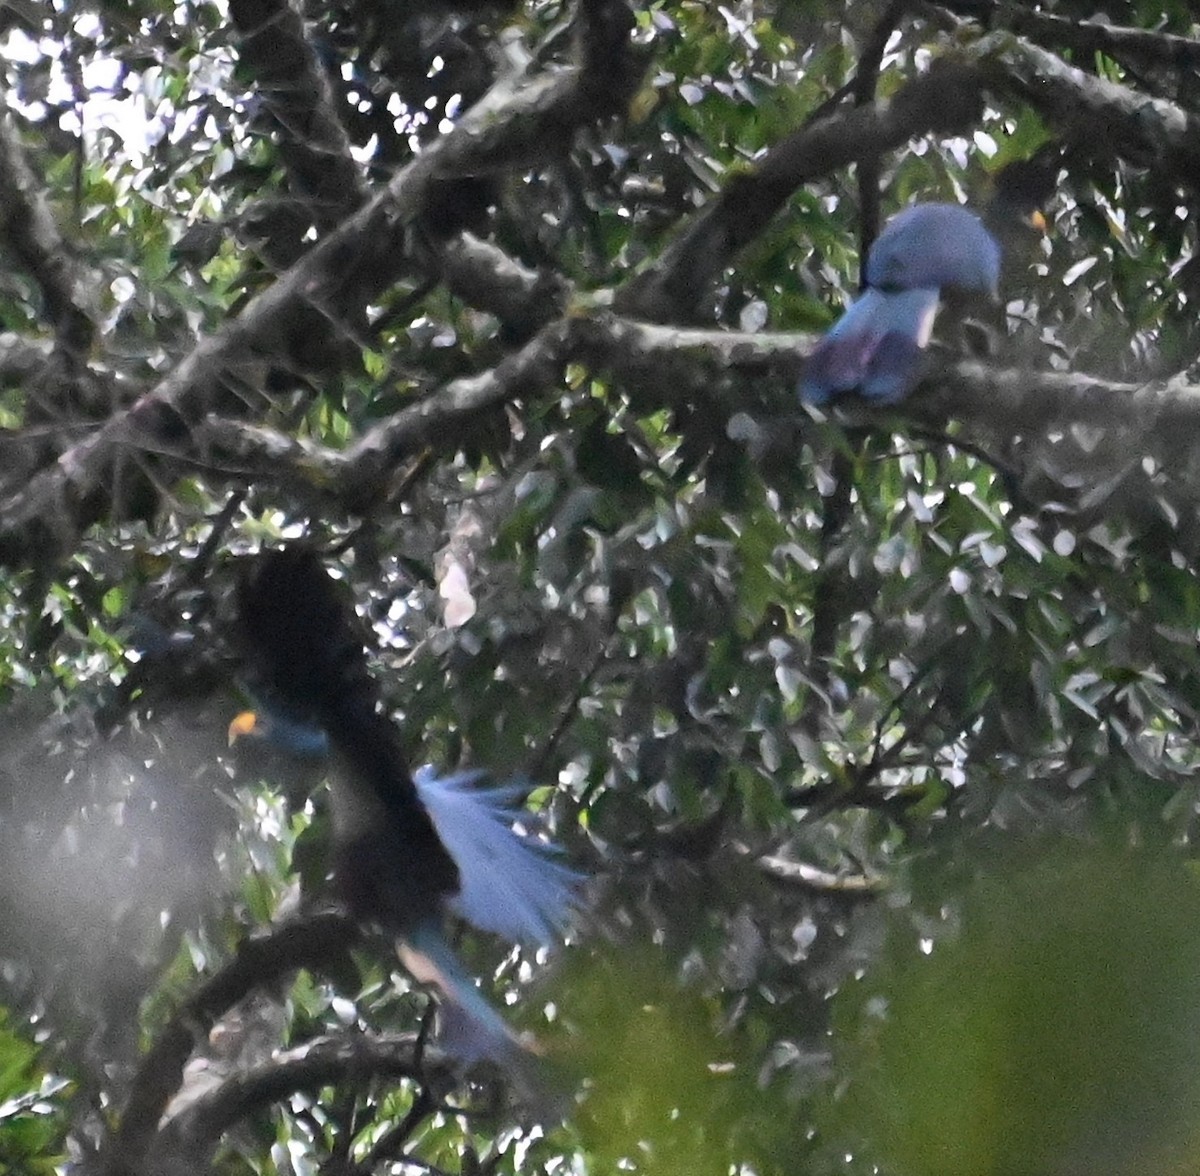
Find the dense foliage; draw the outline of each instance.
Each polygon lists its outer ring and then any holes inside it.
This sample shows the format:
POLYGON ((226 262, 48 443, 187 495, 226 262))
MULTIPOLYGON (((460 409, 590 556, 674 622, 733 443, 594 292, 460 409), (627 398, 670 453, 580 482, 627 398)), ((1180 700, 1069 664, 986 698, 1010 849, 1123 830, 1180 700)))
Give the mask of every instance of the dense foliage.
POLYGON ((1188 1172, 1200 1165, 1200 895, 1197 891, 1200 423, 1200 31, 1185 3, 1044 4, 629 0, 9 1, 0 11, 6 110, 0 113, 0 897, 0 1168, 31 1173, 463 1172, 1188 1172), (226 746, 227 723, 247 701, 230 619, 233 589, 255 552, 303 537, 349 582, 377 645, 373 662, 416 761, 527 777, 531 805, 589 879, 588 908, 564 953, 548 962, 467 935, 462 951, 506 1015, 537 1037, 560 1098, 537 1119, 496 1074, 452 1075, 428 1034, 431 1006, 384 940, 328 911, 326 801, 320 770, 226 746), (1003 168, 1032 158, 1057 174, 1046 236, 1007 258, 1000 309, 943 330, 920 389, 896 410, 801 411, 793 391, 805 355, 859 281, 859 258, 889 213, 921 198, 981 204, 1003 168))

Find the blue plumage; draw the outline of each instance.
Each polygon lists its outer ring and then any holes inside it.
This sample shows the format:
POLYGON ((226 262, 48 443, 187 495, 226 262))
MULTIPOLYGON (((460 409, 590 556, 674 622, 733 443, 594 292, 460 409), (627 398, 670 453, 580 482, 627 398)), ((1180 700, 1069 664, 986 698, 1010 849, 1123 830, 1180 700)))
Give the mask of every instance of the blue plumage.
POLYGON ((926 203, 913 206, 893 216, 870 249, 866 270, 867 285, 878 289, 905 290, 919 287, 948 288, 995 293, 1000 274, 1000 245, 978 215, 963 206, 943 203, 926 203))
POLYGON ((460 869, 460 889, 447 901, 451 910, 472 925, 516 942, 550 948, 558 941, 577 899, 581 876, 558 859, 555 846, 514 830, 513 821, 520 811, 514 806, 526 789, 518 783, 483 789, 474 787, 484 774, 475 770, 439 778, 428 765, 414 773, 414 782, 442 841, 460 869))
POLYGON ((865 399, 891 404, 903 398, 918 377, 922 351, 929 339, 939 300, 938 288, 888 291, 869 288, 850 306, 810 356, 800 388, 801 397, 808 403, 820 405, 841 393, 857 389, 865 399))
POLYGON ((919 379, 922 352, 928 342, 942 291, 955 290, 995 295, 999 281, 1001 253, 999 243, 977 215, 958 205, 930 203, 911 207, 891 219, 870 250, 865 269, 866 289, 829 331, 810 356, 798 389, 803 402, 820 406, 839 395, 857 390, 866 400, 893 404, 903 399, 919 379))
POLYGON ((451 947, 441 926, 432 920, 425 920, 412 928, 400 945, 399 954, 404 965, 417 981, 440 991, 444 1002, 440 1010, 439 1040, 443 1049, 465 1067, 487 1059, 513 1074, 522 1077, 524 1047, 501 1016, 483 995, 451 947))
MULTIPOLYGON (((583 876, 560 860, 556 847, 514 827, 522 813, 519 803, 527 788, 519 783, 479 788, 484 773, 472 770, 439 777, 428 765, 412 774, 417 796, 458 871, 458 889, 445 898, 444 909, 478 928, 524 944, 550 948, 558 942, 578 902, 583 876)), ((465 1066, 487 1057, 520 1078, 522 1046, 463 969, 447 939, 437 912, 417 917, 403 928, 401 959, 416 978, 437 988, 445 1000, 440 1038, 443 1048, 465 1066)), ((231 738, 253 737, 301 760, 323 759, 332 753, 331 741, 322 729, 278 711, 239 715, 230 726, 231 738)), ((394 857, 390 863, 396 888, 405 889, 405 862, 394 857)), ((339 799, 335 791, 335 818, 339 799)))

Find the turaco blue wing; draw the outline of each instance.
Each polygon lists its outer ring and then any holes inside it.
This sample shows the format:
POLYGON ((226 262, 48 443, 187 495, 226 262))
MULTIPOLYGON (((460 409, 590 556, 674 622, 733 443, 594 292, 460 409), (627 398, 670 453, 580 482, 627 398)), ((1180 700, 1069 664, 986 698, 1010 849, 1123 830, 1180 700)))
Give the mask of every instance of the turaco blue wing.
POLYGON ((522 813, 517 804, 528 788, 517 782, 480 788, 483 773, 473 770, 440 777, 427 765, 413 774, 419 797, 428 810, 441 839, 459 867, 460 888, 448 901, 449 910, 474 926, 519 943, 550 948, 556 944, 578 899, 581 875, 563 862, 560 853, 551 843, 514 830, 514 821, 522 813))
POLYGON ((939 301, 938 288, 887 291, 868 288, 857 298, 824 337, 807 362, 799 393, 805 402, 820 405, 838 395, 857 389, 864 398, 883 403, 900 401, 918 378, 923 349, 929 340, 939 301))
POLYGON ((882 403, 902 401, 919 378, 922 354, 929 340, 943 290, 955 290, 995 295, 999 281, 1001 253, 999 243, 977 214, 956 204, 928 203, 911 207, 892 218, 870 249, 865 269, 866 288, 825 336, 809 358, 798 389, 802 400, 818 406, 841 394, 857 390, 865 399, 882 403))
POLYGON ((478 772, 439 778, 428 769, 409 774, 399 731, 385 713, 377 684, 370 675, 352 607, 313 552, 298 547, 265 554, 238 590, 239 632, 255 692, 267 703, 262 713, 241 715, 230 725, 230 739, 254 735, 303 760, 329 756, 333 767, 334 878, 342 897, 356 917, 381 924, 404 939, 404 958, 418 979, 438 985, 446 1001, 444 1046, 465 1064, 486 1056, 521 1078, 520 1045, 456 961, 442 925, 447 912, 513 940, 549 946, 557 939, 578 900, 581 876, 564 864, 550 845, 516 830, 518 787, 477 788, 478 772))

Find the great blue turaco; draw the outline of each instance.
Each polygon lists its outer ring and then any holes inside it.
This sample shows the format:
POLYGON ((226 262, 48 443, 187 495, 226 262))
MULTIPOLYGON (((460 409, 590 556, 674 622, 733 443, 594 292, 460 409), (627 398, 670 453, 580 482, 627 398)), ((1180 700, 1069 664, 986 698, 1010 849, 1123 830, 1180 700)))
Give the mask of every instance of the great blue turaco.
POLYGON ((567 866, 550 844, 514 830, 514 804, 524 787, 477 788, 481 773, 466 772, 440 777, 427 768, 410 775, 399 728, 385 710, 380 689, 370 673, 357 620, 344 586, 333 579, 310 547, 295 546, 261 555, 237 591, 239 642, 246 656, 248 685, 261 706, 234 719, 230 735, 262 738, 299 757, 328 757, 331 772, 334 885, 355 918, 380 926, 399 937, 401 959, 417 979, 441 991, 441 1045, 464 1067, 486 1057, 519 1076, 528 1066, 522 1046, 464 970, 447 939, 444 924, 448 913, 513 941, 549 947, 557 942, 579 897, 581 875, 567 866))
POLYGON ((864 288, 808 357, 798 391, 803 402, 819 406, 845 393, 857 392, 867 401, 889 404, 903 400, 920 379, 923 355, 943 295, 998 296, 1003 255, 1030 226, 1045 227, 1039 208, 1051 192, 1058 169, 1058 153, 1051 149, 1003 168, 996 177, 995 191, 982 216, 956 204, 934 202, 915 205, 893 216, 869 250, 864 270, 864 288))

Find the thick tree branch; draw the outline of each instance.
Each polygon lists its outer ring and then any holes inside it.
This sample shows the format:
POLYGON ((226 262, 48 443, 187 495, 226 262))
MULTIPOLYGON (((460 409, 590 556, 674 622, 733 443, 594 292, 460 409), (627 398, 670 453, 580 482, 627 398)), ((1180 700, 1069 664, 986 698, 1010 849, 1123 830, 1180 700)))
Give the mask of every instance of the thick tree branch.
POLYGON ((385 493, 393 467, 404 458, 429 445, 438 450, 453 449, 461 422, 517 398, 533 396, 558 384, 572 337, 572 320, 562 320, 545 328, 520 350, 488 372, 450 382, 436 394, 394 414, 346 450, 333 451, 269 430, 228 420, 212 420, 200 429, 200 441, 221 453, 223 463, 235 462, 250 471, 284 478, 294 490, 333 497, 353 509, 361 510, 385 493))
POLYGON ((938 6, 960 15, 987 22, 991 26, 1000 26, 1038 43, 1082 53, 1103 53, 1114 58, 1135 59, 1145 65, 1166 66, 1181 70, 1195 69, 1200 63, 1200 40, 1163 32, 1114 25, 1097 16, 1081 21, 998 0, 941 0, 938 6))
MULTIPOLYGON (((260 482, 276 480, 309 501, 331 503, 354 511, 386 494, 396 464, 427 447, 441 452, 458 446, 463 421, 519 399, 527 403, 559 392, 564 365, 574 362, 611 373, 626 387, 635 387, 659 406, 702 402, 727 422, 745 405, 739 391, 749 381, 773 379, 790 388, 813 341, 811 335, 796 333, 746 333, 678 328, 638 322, 603 312, 587 317, 577 314, 543 329, 528 345, 491 371, 451 382, 438 392, 387 419, 345 450, 332 450, 232 420, 215 420, 203 428, 202 439, 227 462, 260 482)), ((987 363, 934 357, 921 389, 902 405, 882 411, 889 421, 903 416, 925 426, 941 427, 950 419, 986 435, 1044 437, 1070 423, 1128 430, 1173 452, 1200 432, 1200 387, 1178 380, 1133 384, 1072 373, 998 367, 987 363)), ((881 411, 851 398, 836 408, 837 416, 858 427, 870 427, 880 421, 881 411)), ((779 430, 762 430, 762 447, 770 448, 779 430)))
POLYGON ((257 90, 278 133, 279 151, 295 192, 309 202, 316 224, 323 230, 329 229, 366 200, 369 192, 351 153, 350 141, 334 111, 331 88, 306 37, 301 16, 284 0, 230 0, 230 17, 242 38, 241 55, 257 80, 257 90))
POLYGON ((1028 103, 1054 127, 1096 151, 1110 151, 1139 166, 1155 168, 1195 191, 1200 187, 1200 119, 1166 99, 1147 95, 1082 71, 1049 52, 1008 33, 992 33, 962 50, 963 59, 977 64, 991 89, 1028 103))
POLYGON ((451 382, 436 395, 404 410, 365 434, 346 454, 344 484, 352 501, 366 501, 375 486, 387 479, 397 462, 427 445, 441 451, 454 446, 457 425, 465 419, 509 401, 530 391, 549 388, 559 381, 571 334, 571 320, 562 320, 542 329, 527 345, 484 374, 451 382))
POLYGON ((981 112, 980 79, 975 73, 941 61, 927 74, 908 83, 892 97, 834 114, 789 136, 770 150, 752 170, 732 175, 720 197, 708 205, 673 241, 650 268, 637 276, 618 294, 615 307, 623 314, 659 322, 689 317, 722 270, 743 247, 755 238, 798 187, 811 180, 860 159, 874 157, 928 131, 960 132, 970 127, 981 112))
POLYGON ((207 1160, 225 1132, 245 1117, 302 1091, 315 1092, 326 1085, 364 1085, 375 1080, 422 1079, 442 1087, 453 1079, 452 1067, 442 1053, 424 1046, 416 1032, 375 1037, 364 1034, 318 1039, 232 1076, 169 1121, 155 1150, 165 1155, 180 1153, 194 1160, 207 1160))
POLYGON ((493 314, 521 341, 563 313, 572 295, 572 285, 559 273, 533 271, 510 258, 496 246, 465 232, 437 246, 435 263, 448 289, 466 304, 493 314))
MULTIPOLYGON (((456 380, 384 421, 341 451, 231 418, 212 418, 194 432, 200 448, 209 455, 209 469, 224 473, 235 482, 275 482, 309 503, 359 512, 387 496, 397 466, 422 451, 451 452, 461 443, 464 422, 518 400, 528 403, 559 392, 563 367, 572 362, 607 372, 657 406, 703 403, 727 422, 745 406, 740 391, 748 381, 774 380, 791 387, 814 340, 804 333, 747 333, 679 328, 639 322, 605 312, 577 313, 543 328, 528 344, 488 372, 456 380)), ((1070 373, 1001 367, 987 363, 934 357, 921 389, 901 406, 884 410, 887 418, 906 417, 924 426, 941 427, 950 419, 989 435, 1041 437, 1074 422, 1130 431, 1175 453, 1181 437, 1192 438, 1200 428, 1200 388, 1179 380, 1135 384, 1070 373)), ((880 419, 880 411, 851 398, 836 408, 837 416, 857 427, 870 427, 880 419)), ((750 430, 763 435, 753 448, 769 449, 783 436, 776 430, 750 430)))
POLYGON ((584 362, 595 368, 612 371, 626 384, 644 387, 662 403, 683 402, 698 395, 711 398, 713 377, 734 373, 747 378, 784 372, 794 377, 813 338, 802 334, 744 334, 732 332, 691 330, 641 323, 604 313, 589 318, 577 314, 544 327, 526 346, 486 373, 452 381, 435 394, 393 415, 345 450, 331 450, 269 430, 227 419, 214 419, 201 428, 198 439, 220 457, 222 467, 239 466, 258 481, 276 479, 312 499, 331 499, 357 510, 384 493, 396 464, 426 447, 443 450, 456 448, 462 422, 520 398, 527 401, 558 393, 563 369, 568 362, 584 362))
POLYGON ((921 393, 900 409, 904 414, 928 423, 957 419, 1029 434, 1043 432, 1067 422, 1114 424, 1157 420, 1167 427, 1182 427, 1187 420, 1193 429, 1200 421, 1200 387, 1172 381, 1141 384, 1106 380, 1075 372, 1042 371, 995 367, 983 362, 946 360, 932 367, 921 393))
POLYGON ((313 337, 340 328, 391 283, 405 264, 405 228, 420 214, 437 180, 516 166, 555 155, 575 128, 623 109, 628 90, 612 83, 617 76, 627 85, 635 70, 614 74, 614 61, 627 59, 630 13, 619 0, 590 0, 584 7, 588 61, 607 63, 605 78, 593 78, 581 66, 499 82, 457 125, 399 172, 382 192, 330 234, 270 288, 251 301, 239 317, 202 342, 162 382, 127 411, 115 415, 92 436, 64 451, 55 462, 0 500, 0 562, 35 556, 45 562, 70 549, 80 531, 103 512, 104 500, 98 492, 115 459, 125 450, 172 454, 189 448, 189 432, 211 414, 242 416, 254 410, 270 367, 291 356, 302 371, 301 356, 313 337), (603 54, 596 45, 601 34, 610 38, 603 54))
POLYGON ((154 1046, 145 1057, 135 1077, 118 1126, 106 1148, 101 1171, 107 1176, 140 1176, 145 1171, 144 1162, 167 1105, 180 1086, 187 1059, 218 1018, 256 987, 266 985, 301 967, 320 967, 337 958, 355 943, 361 933, 356 923, 343 914, 328 913, 293 920, 243 942, 234 959, 198 988, 157 1035, 154 1046))

